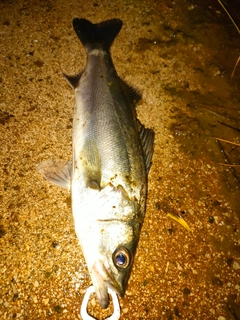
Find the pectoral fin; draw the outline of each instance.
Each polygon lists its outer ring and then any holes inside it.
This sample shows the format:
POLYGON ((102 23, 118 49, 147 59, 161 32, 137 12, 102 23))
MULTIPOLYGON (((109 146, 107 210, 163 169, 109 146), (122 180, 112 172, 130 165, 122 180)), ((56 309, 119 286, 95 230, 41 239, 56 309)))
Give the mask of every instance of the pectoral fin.
POLYGON ((71 167, 72 167, 70 162, 63 160, 47 160, 40 163, 36 166, 37 171, 38 171, 48 180, 53 184, 57 185, 63 188, 70 190, 71 174, 71 167))

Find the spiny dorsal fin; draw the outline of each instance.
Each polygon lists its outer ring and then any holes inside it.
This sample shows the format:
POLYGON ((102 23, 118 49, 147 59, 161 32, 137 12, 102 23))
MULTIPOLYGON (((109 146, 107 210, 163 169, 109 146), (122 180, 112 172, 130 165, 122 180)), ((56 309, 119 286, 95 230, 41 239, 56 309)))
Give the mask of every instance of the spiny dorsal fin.
POLYGON ((139 130, 140 138, 142 145, 144 153, 145 158, 145 162, 147 173, 149 172, 151 166, 151 162, 153 154, 154 148, 154 131, 151 129, 146 129, 139 121, 139 130))

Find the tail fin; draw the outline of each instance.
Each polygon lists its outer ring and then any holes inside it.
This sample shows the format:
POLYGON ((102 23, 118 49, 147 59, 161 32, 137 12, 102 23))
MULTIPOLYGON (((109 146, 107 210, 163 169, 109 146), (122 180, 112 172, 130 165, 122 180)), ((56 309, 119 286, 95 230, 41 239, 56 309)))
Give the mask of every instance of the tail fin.
POLYGON ((83 45, 88 51, 95 49, 101 49, 107 51, 109 50, 111 45, 121 29, 122 25, 122 21, 118 19, 114 19, 105 21, 97 24, 92 24, 89 20, 76 18, 73 21, 73 26, 75 31, 83 45))

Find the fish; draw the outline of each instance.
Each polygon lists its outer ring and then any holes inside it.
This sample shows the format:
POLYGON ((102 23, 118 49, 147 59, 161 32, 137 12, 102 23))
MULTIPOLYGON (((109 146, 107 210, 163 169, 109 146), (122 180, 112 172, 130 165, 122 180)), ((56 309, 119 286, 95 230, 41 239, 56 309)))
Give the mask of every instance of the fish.
POLYGON ((154 129, 145 128, 136 117, 136 105, 141 97, 139 92, 121 79, 118 75, 111 57, 110 48, 114 40, 120 31, 123 23, 120 19, 113 19, 94 24, 84 18, 74 18, 73 27, 87 54, 87 60, 85 68, 79 74, 71 76, 64 74, 67 81, 73 89, 75 94, 75 102, 72 135, 72 163, 64 160, 45 160, 37 165, 37 170, 52 183, 69 190, 71 194, 72 211, 75 228, 95 291, 100 306, 105 309, 109 304, 108 288, 110 288, 122 298, 125 294, 146 210, 147 184, 148 173, 150 169, 154 147, 154 129))

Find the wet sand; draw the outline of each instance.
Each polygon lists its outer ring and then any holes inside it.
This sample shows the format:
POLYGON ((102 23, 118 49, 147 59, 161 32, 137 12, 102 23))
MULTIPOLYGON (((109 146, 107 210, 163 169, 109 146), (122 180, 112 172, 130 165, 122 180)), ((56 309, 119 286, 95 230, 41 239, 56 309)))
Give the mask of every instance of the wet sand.
MULTIPOLYGON (((89 275, 74 230, 69 193, 46 182, 35 169, 36 164, 45 159, 62 159, 71 160, 71 140, 74 97, 71 89, 62 77, 62 72, 75 75, 85 66, 86 54, 72 28, 72 20, 76 17, 83 17, 95 23, 116 17, 123 20, 124 25, 111 50, 114 63, 119 75, 142 92, 142 99, 137 108, 138 117, 145 126, 155 130, 155 150, 149 177, 148 196, 146 216, 126 296, 120 299, 121 319, 156 319, 233 320, 240 319, 240 191, 240 168, 221 164, 240 164, 239 148, 228 142, 217 142, 216 137, 240 144, 240 93, 240 64, 231 80, 231 73, 240 54, 240 35, 217 1, 173 1, 59 1, 21 1, 0 1, 1 19, 0 83, 0 208, 0 319, 80 319, 79 311, 86 288, 91 284, 89 275), (183 217, 190 227, 190 232, 170 218, 169 214, 183 217)), ((89 312, 99 320, 112 313, 111 307, 105 311, 101 310, 93 295, 89 304, 89 312)), ((240 25, 239 10, 228 6, 236 22, 240 25)))

